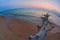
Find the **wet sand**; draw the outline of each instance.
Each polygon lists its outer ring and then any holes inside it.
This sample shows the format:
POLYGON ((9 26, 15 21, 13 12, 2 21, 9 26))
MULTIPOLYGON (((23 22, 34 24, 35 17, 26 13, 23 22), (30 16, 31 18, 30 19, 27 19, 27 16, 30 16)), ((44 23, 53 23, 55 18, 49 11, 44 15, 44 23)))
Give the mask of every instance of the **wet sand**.
POLYGON ((60 40, 60 33, 55 33, 47 35, 45 40, 60 40))
MULTIPOLYGON (((0 40, 28 40, 28 37, 31 35, 35 35, 37 32, 37 26, 36 28, 37 24, 30 22, 22 20, 19 20, 12 17, 8 20, 8 23, 5 18, 6 17, 0 16, 0 40)), ((54 32, 56 33, 52 32, 57 30, 57 28, 54 28, 56 29, 49 31, 51 32, 48 32, 46 37, 45 40, 59 40, 60 38, 60 33, 58 32, 54 32)))
POLYGON ((33 23, 21 20, 18 20, 11 17, 8 22, 6 21, 4 17, 1 16, 0 19, 0 39, 3 40, 28 40, 28 37, 31 35, 35 34, 37 31, 36 27, 37 25, 33 23))

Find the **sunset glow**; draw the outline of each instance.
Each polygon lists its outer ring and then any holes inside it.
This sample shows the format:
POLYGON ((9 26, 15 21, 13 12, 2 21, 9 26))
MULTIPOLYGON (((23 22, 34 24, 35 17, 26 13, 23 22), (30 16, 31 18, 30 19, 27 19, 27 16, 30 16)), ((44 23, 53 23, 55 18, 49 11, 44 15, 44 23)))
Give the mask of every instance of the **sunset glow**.
POLYGON ((8 9, 11 8, 23 8, 21 7, 26 8, 32 7, 35 8, 42 8, 50 10, 54 10, 58 12, 60 12, 60 3, 59 5, 60 1, 60 0, 0 0, 0 12, 2 8, 2 10, 4 10, 8 8, 8 9))
POLYGON ((28 3, 24 5, 29 6, 30 6, 38 8, 42 8, 50 10, 55 10, 59 12, 60 12, 60 8, 59 8, 52 4, 48 3, 39 3, 41 4, 37 3, 39 4, 32 3, 28 3))

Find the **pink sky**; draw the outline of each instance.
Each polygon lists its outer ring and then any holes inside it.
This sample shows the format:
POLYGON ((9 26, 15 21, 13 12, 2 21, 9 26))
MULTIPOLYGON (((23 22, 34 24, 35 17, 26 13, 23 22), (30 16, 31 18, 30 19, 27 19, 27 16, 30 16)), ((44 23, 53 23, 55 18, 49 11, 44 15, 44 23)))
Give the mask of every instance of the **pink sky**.
POLYGON ((54 10, 60 12, 60 8, 59 8, 56 6, 50 3, 27 3, 23 5, 30 6, 38 8, 42 8, 50 10, 54 10))
POLYGON ((55 11, 60 12, 60 0, 0 0, 0 11, 8 8, 8 10, 11 6, 12 8, 17 7, 17 8, 20 7, 31 7, 42 8, 50 10, 57 10, 55 11))

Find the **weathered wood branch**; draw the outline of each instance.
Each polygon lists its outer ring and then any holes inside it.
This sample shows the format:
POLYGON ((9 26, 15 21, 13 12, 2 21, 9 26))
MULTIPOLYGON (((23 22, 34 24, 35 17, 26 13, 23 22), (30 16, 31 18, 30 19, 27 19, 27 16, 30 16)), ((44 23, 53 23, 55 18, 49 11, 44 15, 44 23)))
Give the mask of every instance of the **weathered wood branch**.
POLYGON ((46 20, 45 22, 39 32, 40 33, 38 33, 34 36, 31 35, 29 38, 29 40, 44 40, 45 36, 46 36, 47 30, 44 28, 47 26, 48 22, 46 20))
MULTIPOLYGON (((46 35, 47 31, 49 31, 53 28, 55 27, 48 21, 49 14, 45 14, 47 15, 43 15, 45 16, 41 18, 43 21, 43 25, 40 27, 42 27, 39 31, 39 33, 38 33, 34 36, 31 35, 29 38, 29 40, 44 40, 44 39, 46 35), (46 29, 46 28, 48 24, 48 23, 53 27, 49 30, 46 29)), ((38 25, 38 27, 39 27, 39 26, 38 25)))

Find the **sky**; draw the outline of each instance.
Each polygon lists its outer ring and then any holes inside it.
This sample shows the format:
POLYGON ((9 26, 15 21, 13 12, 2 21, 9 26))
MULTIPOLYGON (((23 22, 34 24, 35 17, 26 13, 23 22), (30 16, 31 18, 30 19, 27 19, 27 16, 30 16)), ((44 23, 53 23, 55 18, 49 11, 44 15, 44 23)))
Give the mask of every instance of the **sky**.
POLYGON ((0 12, 5 10, 17 8, 30 8, 28 7, 37 8, 42 8, 50 10, 54 10, 58 12, 60 12, 60 0, 0 0, 0 12))

